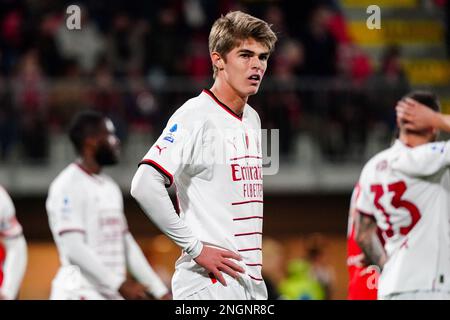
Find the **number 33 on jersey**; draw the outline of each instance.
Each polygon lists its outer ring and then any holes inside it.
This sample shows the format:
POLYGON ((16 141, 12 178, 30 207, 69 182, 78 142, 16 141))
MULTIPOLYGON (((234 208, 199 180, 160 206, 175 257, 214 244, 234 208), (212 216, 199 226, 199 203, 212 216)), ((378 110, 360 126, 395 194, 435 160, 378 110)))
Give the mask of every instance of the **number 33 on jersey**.
POLYGON ((357 210, 362 214, 372 216, 383 233, 388 260, 385 266, 379 282, 379 295, 383 296, 395 292, 415 290, 436 289, 443 286, 450 288, 450 269, 449 212, 450 189, 448 164, 450 164, 450 155, 441 147, 437 148, 435 144, 429 144, 414 148, 410 148, 398 140, 392 147, 377 154, 366 164, 361 174, 360 181, 361 193, 356 204, 357 210), (417 272, 419 265, 420 273, 417 272), (447 157, 447 161, 442 160, 447 157))

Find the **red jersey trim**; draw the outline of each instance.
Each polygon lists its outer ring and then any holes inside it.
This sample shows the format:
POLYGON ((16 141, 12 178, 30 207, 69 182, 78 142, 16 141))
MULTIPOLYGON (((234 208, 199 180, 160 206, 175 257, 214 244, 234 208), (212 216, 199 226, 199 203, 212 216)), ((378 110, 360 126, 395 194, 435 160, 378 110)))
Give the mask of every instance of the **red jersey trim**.
POLYGON ((94 175, 93 173, 89 171, 80 164, 81 163, 74 162, 75 165, 85 173, 90 176, 93 177, 94 175))
POLYGON ((246 217, 234 218, 233 221, 238 221, 252 219, 263 219, 263 217, 261 216, 250 216, 246 217))
POLYGON ((264 266, 260 263, 247 263, 244 265, 249 266, 262 266, 260 267, 264 266))
POLYGON ((261 158, 263 157, 259 156, 245 155, 247 156, 242 156, 229 159, 231 160, 229 161, 234 161, 242 159, 250 159, 248 158, 255 159, 263 159, 261 158))
POLYGON ((261 200, 249 200, 251 201, 235 202, 231 204, 234 205, 239 205, 251 203, 263 203, 263 201, 261 200))
POLYGON ((234 111, 225 104, 218 99, 211 91, 207 89, 203 89, 203 92, 207 94, 221 107, 228 113, 238 120, 241 121, 242 121, 242 114, 241 116, 237 115, 234 111))
POLYGON ((364 216, 366 216, 374 219, 374 218, 373 214, 361 211, 362 210, 357 210, 358 213, 364 216))
POLYGON ((249 232, 247 233, 241 233, 233 235, 236 237, 242 236, 257 235, 257 234, 261 235, 264 233, 260 232, 249 232))
POLYGON ((71 229, 65 229, 58 232, 59 237, 60 236, 66 233, 72 232, 76 232, 85 234, 85 230, 81 229, 78 229, 75 228, 71 229))
POLYGON ((172 175, 173 174, 171 174, 159 164, 153 160, 147 159, 145 159, 141 161, 138 166, 142 165, 143 164, 149 165, 153 167, 159 172, 165 176, 169 179, 169 184, 165 184, 166 188, 170 187, 173 183, 174 179, 172 175))
POLYGON ((262 248, 247 248, 245 249, 239 249, 238 252, 242 252, 253 251, 262 251, 262 248))
POLYGON ((255 277, 251 275, 247 275, 252 279, 258 281, 263 281, 263 279, 261 278, 255 277))
POLYGON ((13 234, 9 234, 5 232, 4 233, 0 233, 0 238, 3 239, 7 239, 9 240, 17 238, 23 235, 23 234, 22 230, 21 232, 13 234))

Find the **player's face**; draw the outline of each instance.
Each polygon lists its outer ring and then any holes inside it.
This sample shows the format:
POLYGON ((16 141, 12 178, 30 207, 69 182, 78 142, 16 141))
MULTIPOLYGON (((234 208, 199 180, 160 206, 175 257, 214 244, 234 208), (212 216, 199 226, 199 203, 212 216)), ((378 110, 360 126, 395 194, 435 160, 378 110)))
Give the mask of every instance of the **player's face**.
POLYGON ((224 60, 224 69, 222 74, 228 84, 237 92, 242 96, 246 97, 257 93, 266 69, 269 56, 269 50, 262 44, 251 38, 241 41, 240 45, 231 50, 226 56, 224 60))
POLYGON ((120 151, 119 147, 120 143, 119 139, 115 134, 115 129, 113 124, 111 120, 106 119, 101 127, 101 131, 99 135, 99 140, 95 154, 95 158, 97 162, 100 166, 113 165, 118 163, 120 151))

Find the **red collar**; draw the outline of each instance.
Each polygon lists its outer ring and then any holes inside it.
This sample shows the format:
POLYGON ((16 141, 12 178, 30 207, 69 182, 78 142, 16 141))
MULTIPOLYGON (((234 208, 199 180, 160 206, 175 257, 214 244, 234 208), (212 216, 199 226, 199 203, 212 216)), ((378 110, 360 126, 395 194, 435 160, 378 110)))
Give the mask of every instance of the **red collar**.
POLYGON ((241 115, 236 114, 231 108, 230 108, 225 104, 218 99, 214 94, 214 93, 207 89, 203 89, 203 92, 207 94, 221 107, 231 115, 240 121, 242 121, 243 112, 241 115))

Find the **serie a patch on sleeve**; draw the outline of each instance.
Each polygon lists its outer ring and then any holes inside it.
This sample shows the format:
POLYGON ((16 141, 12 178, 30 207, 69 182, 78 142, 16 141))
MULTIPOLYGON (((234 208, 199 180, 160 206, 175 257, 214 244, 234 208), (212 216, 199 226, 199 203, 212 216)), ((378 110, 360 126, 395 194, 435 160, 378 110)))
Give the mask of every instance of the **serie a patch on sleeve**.
POLYGON ((172 143, 175 141, 175 133, 177 130, 179 125, 175 124, 169 129, 169 133, 162 139, 172 143))

